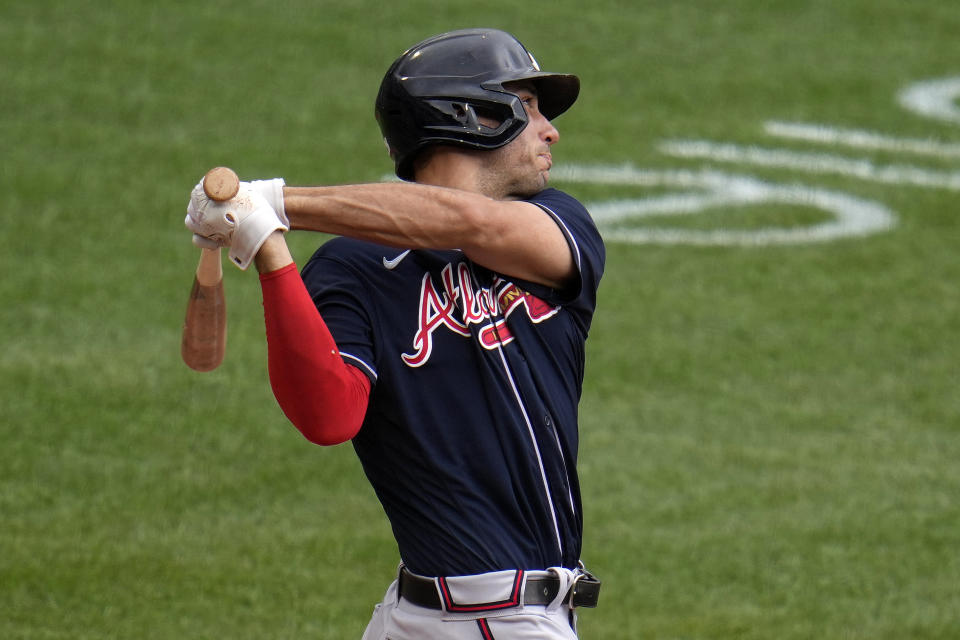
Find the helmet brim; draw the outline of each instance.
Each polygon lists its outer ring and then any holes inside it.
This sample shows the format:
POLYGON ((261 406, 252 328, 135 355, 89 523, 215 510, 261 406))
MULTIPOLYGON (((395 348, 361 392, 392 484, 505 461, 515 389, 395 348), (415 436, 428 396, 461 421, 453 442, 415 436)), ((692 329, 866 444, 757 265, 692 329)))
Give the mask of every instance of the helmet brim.
POLYGON ((548 120, 552 120, 566 111, 575 103, 578 97, 580 88, 580 82, 578 76, 566 74, 547 74, 532 78, 538 93, 538 102, 540 111, 548 120))
POLYGON ((580 81, 577 75, 535 71, 526 74, 512 75, 508 78, 497 79, 496 81, 483 83, 485 85, 497 84, 502 89, 504 84, 508 84, 512 82, 527 81, 532 82, 537 92, 538 103, 540 112, 549 120, 554 119, 569 109, 577 100, 580 89, 580 81))

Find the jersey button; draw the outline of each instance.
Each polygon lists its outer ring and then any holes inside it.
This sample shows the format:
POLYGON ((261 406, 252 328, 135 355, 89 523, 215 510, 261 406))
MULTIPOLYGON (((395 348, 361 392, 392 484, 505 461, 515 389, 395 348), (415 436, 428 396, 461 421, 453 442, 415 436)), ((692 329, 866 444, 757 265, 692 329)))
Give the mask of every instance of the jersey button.
POLYGON ((543 419, 545 425, 549 427, 552 426, 552 421, 549 415, 545 415, 543 419))

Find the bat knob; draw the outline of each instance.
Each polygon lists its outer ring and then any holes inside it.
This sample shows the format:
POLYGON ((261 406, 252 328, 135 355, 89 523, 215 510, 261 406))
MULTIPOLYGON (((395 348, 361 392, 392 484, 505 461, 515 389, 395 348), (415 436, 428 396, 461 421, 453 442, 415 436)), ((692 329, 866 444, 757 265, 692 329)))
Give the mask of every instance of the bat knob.
POLYGON ((231 169, 227 167, 217 167, 208 171, 205 175, 203 181, 203 185, 204 191, 209 198, 216 201, 221 202, 229 200, 235 196, 239 190, 239 179, 236 173, 231 169))

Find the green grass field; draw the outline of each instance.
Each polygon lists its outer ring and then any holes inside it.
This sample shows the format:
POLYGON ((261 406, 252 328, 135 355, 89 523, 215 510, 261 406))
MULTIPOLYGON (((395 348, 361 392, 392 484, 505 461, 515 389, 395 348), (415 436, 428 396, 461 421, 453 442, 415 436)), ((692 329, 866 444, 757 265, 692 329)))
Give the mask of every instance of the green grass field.
MULTIPOLYGON (((837 217, 810 201, 727 203, 688 215, 629 215, 609 224, 608 267, 590 340, 582 410, 581 470, 587 521, 584 560, 605 582, 600 608, 581 614, 583 638, 689 640, 960 639, 960 342, 959 89, 940 100, 941 117, 912 112, 898 102, 900 92, 923 81, 960 78, 960 5, 948 0, 590 2, 516 3, 240 1, 236 2, 43 0, 0 5, 0 300, 0 639, 358 638, 399 561, 387 522, 348 445, 324 450, 307 443, 283 417, 268 388, 259 289, 254 275, 225 267, 231 324, 226 362, 215 373, 194 374, 179 359, 180 329, 197 254, 182 223, 188 192, 207 168, 226 163, 247 178, 284 176, 290 185, 377 181, 391 170, 373 118, 372 100, 384 69, 405 47, 433 33, 472 25, 507 28, 528 45, 546 69, 576 72, 583 80, 583 97, 561 120, 556 183, 591 204, 703 191, 675 184, 600 184, 572 179, 572 168, 625 167, 658 175, 709 172, 842 195, 889 211, 892 227, 815 242, 697 246, 682 240, 698 233, 802 230, 837 217), (676 141, 696 141, 866 161, 877 171, 860 173, 670 152, 676 141), (932 142, 940 152, 916 153, 784 138, 764 129, 773 120, 932 142), (676 243, 622 241, 616 231, 679 229, 676 243)), ((323 237, 295 232, 289 239, 301 264, 323 237)))

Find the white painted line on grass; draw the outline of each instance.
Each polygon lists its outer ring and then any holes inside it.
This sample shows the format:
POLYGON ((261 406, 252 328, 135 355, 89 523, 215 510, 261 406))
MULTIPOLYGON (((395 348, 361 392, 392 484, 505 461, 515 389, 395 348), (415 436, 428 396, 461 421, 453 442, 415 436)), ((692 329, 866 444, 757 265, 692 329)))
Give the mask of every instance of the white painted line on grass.
POLYGON ((817 243, 848 237, 864 236, 888 230, 896 225, 896 215, 882 204, 843 193, 800 185, 777 185, 753 178, 710 171, 666 170, 644 170, 626 166, 570 165, 555 168, 552 176, 559 182, 648 187, 672 187, 683 191, 663 195, 585 203, 606 240, 637 244, 674 244, 724 246, 760 246, 817 243), (704 230, 646 226, 624 227, 622 222, 645 217, 697 214, 710 209, 734 206, 765 205, 772 222, 776 223, 777 209, 769 204, 812 207, 833 214, 833 219, 817 224, 792 227, 769 226, 755 229, 734 229, 728 228, 704 230))
POLYGON ((934 119, 956 123, 960 123, 960 105, 958 101, 960 97, 960 77, 948 77, 913 84, 902 91, 898 96, 899 103, 905 108, 920 115, 934 119))
POLYGON ((697 140, 668 140, 659 145, 659 150, 668 155, 684 158, 699 158, 728 163, 737 163, 765 167, 790 169, 812 173, 841 175, 880 183, 960 190, 960 172, 949 172, 924 169, 908 165, 877 165, 866 159, 852 159, 834 155, 774 149, 697 140))
POLYGON ((770 135, 790 139, 869 150, 886 151, 927 155, 940 158, 960 158, 960 144, 946 143, 923 139, 890 137, 882 134, 863 130, 832 127, 818 124, 796 123, 777 121, 769 121, 764 124, 765 132, 770 135))

